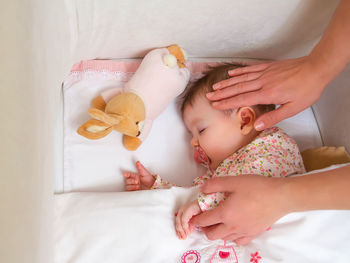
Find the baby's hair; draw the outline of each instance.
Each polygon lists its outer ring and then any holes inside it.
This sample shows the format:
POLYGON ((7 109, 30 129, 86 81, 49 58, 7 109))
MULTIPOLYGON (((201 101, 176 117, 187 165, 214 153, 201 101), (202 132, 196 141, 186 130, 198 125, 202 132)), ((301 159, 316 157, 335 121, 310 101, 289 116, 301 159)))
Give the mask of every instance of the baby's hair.
MULTIPOLYGON (((180 108, 182 116, 184 111, 184 110, 187 105, 192 105, 195 99, 199 95, 205 95, 206 93, 214 91, 212 86, 216 83, 229 78, 228 71, 241 67, 245 67, 245 65, 238 63, 224 63, 214 67, 209 66, 207 71, 204 72, 204 76, 193 82, 188 85, 185 90, 181 95, 180 99, 180 103, 181 107, 180 108)), ((271 104, 267 105, 260 104, 253 106, 260 112, 258 113, 263 113, 271 111, 275 109, 275 105, 271 104)), ((232 112, 231 110, 226 112, 232 112)))

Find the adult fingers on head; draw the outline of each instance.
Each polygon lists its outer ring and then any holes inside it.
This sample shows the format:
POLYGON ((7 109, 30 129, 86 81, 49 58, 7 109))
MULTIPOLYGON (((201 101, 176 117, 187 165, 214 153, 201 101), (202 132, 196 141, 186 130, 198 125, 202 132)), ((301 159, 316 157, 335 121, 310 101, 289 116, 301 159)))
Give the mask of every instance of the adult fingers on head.
POLYGON ((265 63, 257 64, 249 66, 240 67, 229 71, 228 73, 231 77, 248 73, 253 72, 257 72, 262 71, 269 67, 270 66, 272 62, 268 62, 270 63, 265 63))
POLYGON ((254 124, 255 129, 259 131, 260 131, 273 126, 274 125, 285 119, 290 117, 298 113, 299 111, 294 108, 292 103, 287 103, 283 105, 282 105, 278 108, 270 112, 268 112, 262 115, 258 118, 256 120, 254 124))
POLYGON ((233 78, 226 79, 214 84, 213 87, 214 90, 218 90, 229 87, 235 85, 239 83, 243 83, 252 81, 257 79, 263 74, 260 72, 255 72, 251 73, 245 73, 247 74, 231 77, 233 78))
POLYGON ((261 88, 261 83, 258 81, 249 81, 245 82, 241 82, 234 85, 223 88, 206 94, 207 98, 212 101, 220 100, 232 97, 240 94, 257 90, 261 88))
POLYGON ((221 209, 223 209, 219 206, 211 210, 209 210, 193 217, 190 220, 190 224, 196 226, 201 227, 205 227, 222 223, 222 214, 221 209))
POLYGON ((258 91, 254 91, 241 94, 222 100, 213 102, 212 105, 215 109, 222 110, 233 109, 246 106, 250 106, 260 104, 268 104, 264 98, 263 96, 263 92, 260 90, 256 90, 258 91))

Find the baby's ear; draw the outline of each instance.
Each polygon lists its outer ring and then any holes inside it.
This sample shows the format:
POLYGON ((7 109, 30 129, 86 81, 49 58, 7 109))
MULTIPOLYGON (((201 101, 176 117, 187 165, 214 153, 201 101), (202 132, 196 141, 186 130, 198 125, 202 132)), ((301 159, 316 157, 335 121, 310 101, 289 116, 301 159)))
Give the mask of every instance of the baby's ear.
POLYGON ((240 123, 240 129, 242 134, 245 135, 249 134, 254 128, 254 123, 256 118, 256 114, 253 108, 251 107, 241 107, 236 113, 240 123))

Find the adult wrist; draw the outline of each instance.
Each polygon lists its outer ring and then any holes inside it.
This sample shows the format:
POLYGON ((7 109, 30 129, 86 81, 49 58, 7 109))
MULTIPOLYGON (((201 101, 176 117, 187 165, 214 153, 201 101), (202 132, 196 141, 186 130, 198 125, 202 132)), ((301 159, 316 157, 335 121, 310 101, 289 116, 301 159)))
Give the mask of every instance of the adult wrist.
POLYGON ((335 77, 341 71, 339 66, 332 66, 330 61, 325 57, 317 53, 315 54, 312 53, 305 58, 307 62, 310 67, 310 72, 315 75, 314 76, 320 83, 320 88, 325 88, 335 77))
POLYGON ((305 209, 303 206, 304 202, 307 197, 307 194, 299 183, 298 177, 290 177, 286 178, 281 178, 281 188, 280 186, 281 192, 281 196, 283 201, 284 207, 284 213, 287 214, 291 213, 296 212, 304 211, 305 209))
POLYGON ((314 48, 310 54, 306 56, 307 60, 316 74, 318 75, 317 77, 321 79, 326 85, 336 77, 345 67, 349 61, 349 52, 344 52, 340 46, 338 50, 332 50, 332 48, 325 48, 321 46, 323 45, 317 44, 314 48))

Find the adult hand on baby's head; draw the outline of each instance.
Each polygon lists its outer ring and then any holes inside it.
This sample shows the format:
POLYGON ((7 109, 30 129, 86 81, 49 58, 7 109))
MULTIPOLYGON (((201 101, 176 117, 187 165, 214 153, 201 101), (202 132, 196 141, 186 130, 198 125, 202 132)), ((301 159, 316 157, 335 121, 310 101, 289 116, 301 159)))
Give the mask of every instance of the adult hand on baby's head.
POLYGON ((215 91, 207 94, 208 99, 214 102, 213 107, 222 110, 254 105, 261 104, 277 104, 281 106, 275 110, 264 114, 257 118, 254 125, 257 130, 262 130, 270 127, 281 121, 298 113, 310 106, 318 100, 323 90, 331 79, 327 74, 323 74, 322 70, 318 69, 309 56, 299 58, 254 65, 235 69, 228 72, 231 78, 215 84, 213 87, 215 91))
POLYGON ((206 194, 217 192, 224 192, 229 195, 225 201, 220 204, 217 208, 204 212, 199 215, 192 218, 190 223, 196 226, 202 227, 208 239, 213 240, 218 239, 229 240, 233 240, 239 245, 247 244, 257 236, 261 234, 276 221, 283 216, 288 213, 288 200, 283 192, 283 179, 262 177, 261 175, 244 175, 242 176, 229 176, 210 179, 201 187, 201 191, 206 194))
POLYGON ((153 185, 155 181, 154 177, 140 162, 136 162, 136 167, 138 171, 138 173, 128 172, 124 172, 123 175, 125 179, 125 190, 129 191, 144 190, 150 190, 153 185))

